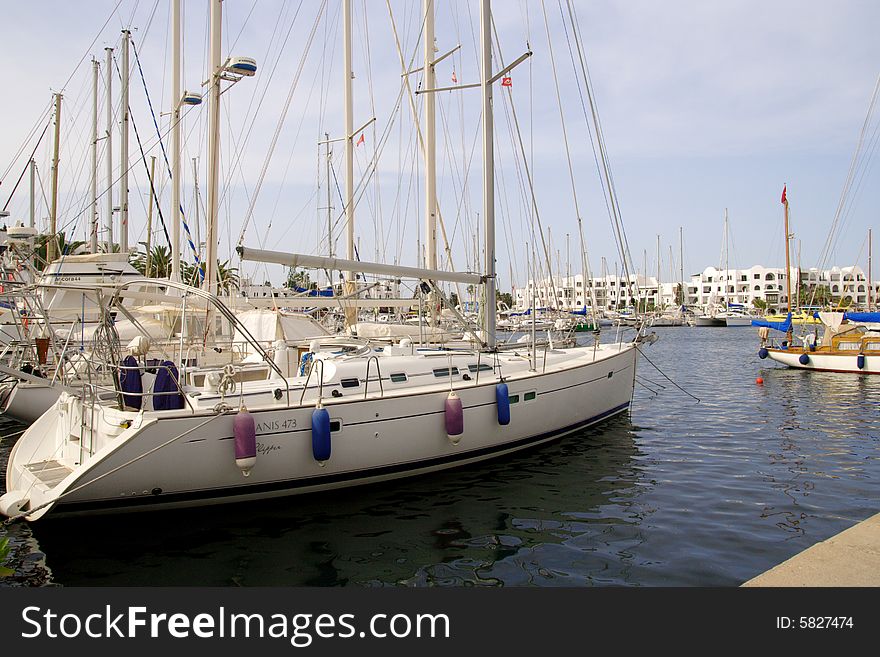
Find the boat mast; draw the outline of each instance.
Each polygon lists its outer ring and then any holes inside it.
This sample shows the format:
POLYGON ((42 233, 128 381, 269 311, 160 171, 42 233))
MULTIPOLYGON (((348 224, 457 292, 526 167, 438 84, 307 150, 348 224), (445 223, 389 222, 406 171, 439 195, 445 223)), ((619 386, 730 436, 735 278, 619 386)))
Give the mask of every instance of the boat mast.
POLYGON ((36 213, 35 198, 35 193, 36 163, 34 159, 31 159, 29 164, 30 174, 30 194, 29 217, 29 225, 31 228, 35 228, 35 217, 36 213))
MULTIPOLYGON (((436 122, 435 115, 436 105, 434 93, 427 93, 424 100, 425 122, 425 183, 426 205, 425 209, 426 235, 425 247, 426 251, 426 269, 437 269, 437 253, 436 236, 437 214, 436 179, 436 122)), ((424 59, 423 88, 432 90, 436 87, 434 58, 435 54, 435 19, 434 0, 424 0, 424 59)), ((430 310, 428 317, 431 327, 437 324, 437 318, 435 294, 432 289, 429 299, 430 310)))
POLYGON ((725 216, 724 220, 725 232, 724 242, 725 248, 725 268, 724 297, 726 310, 729 310, 730 306, 729 289, 730 274, 729 261, 729 232, 728 209, 725 207, 725 216))
POLYGON ((680 271, 681 289, 680 287, 681 295, 681 306, 685 308, 687 299, 685 291, 684 271, 683 262, 683 227, 680 226, 679 232, 680 252, 680 271))
POLYGON ((490 0, 480 0, 482 63, 481 69, 483 156, 483 206, 485 237, 485 296, 484 325, 486 346, 491 350, 496 346, 495 334, 496 330, 495 295, 496 284, 495 275, 494 176, 493 123, 493 108, 491 58, 491 13, 490 0))
POLYGON ((98 132, 98 100, 99 66, 98 62, 93 57, 92 61, 93 73, 93 99, 91 151, 91 195, 90 212, 91 216, 90 221, 90 253, 94 254, 97 253, 97 239, 98 227, 97 204, 97 181, 98 169, 97 154, 98 132))
POLYGON ((105 48, 106 60, 105 82, 106 90, 105 102, 106 106, 106 132, 105 136, 106 144, 105 152, 106 174, 106 211, 105 228, 107 236, 107 252, 112 252, 113 240, 113 189, 114 185, 112 139, 113 130, 112 91, 112 79, 113 48, 105 48))
MULTIPOLYGON (((790 240, 789 227, 789 206, 786 193, 787 185, 785 185, 783 191, 782 198, 782 202, 784 206, 784 222, 785 244, 786 266, 786 273, 785 275, 786 283, 787 303, 788 313, 792 312, 790 280, 790 255, 789 244, 790 240)), ((793 332, 790 326, 787 332, 789 344, 793 332)))
MULTIPOLYGON (((180 108, 182 99, 181 78, 181 5, 180 0, 172 0, 171 6, 172 18, 172 47, 171 101, 172 105, 171 118, 171 147, 172 153, 171 168, 172 187, 171 192, 171 280, 179 282, 181 265, 180 233, 181 215, 180 208, 181 204, 180 165, 181 154, 180 135, 180 108)), ((151 238, 148 233, 147 240, 151 238)))
POLYGON ((870 227, 868 230, 868 284, 867 307, 868 312, 871 312, 872 302, 872 230, 870 227))
POLYGON ((210 69, 208 147, 208 188, 206 250, 206 272, 204 283, 209 293, 216 294, 217 288, 217 234, 219 195, 219 162, 220 100, 221 50, 222 0, 212 0, 210 8, 210 28, 209 65, 210 69))
POLYGON ((123 30, 122 49, 122 109, 120 157, 122 170, 121 175, 120 202, 120 251, 125 254, 128 250, 128 197, 129 145, 128 141, 129 131, 129 43, 131 34, 129 30, 123 30))
MULTIPOLYGON (((353 109, 352 32, 352 9, 351 0, 343 0, 343 34, 344 42, 343 46, 344 102, 344 130, 345 202, 347 246, 346 254, 349 261, 355 260, 354 220, 354 196, 353 109)), ((351 270, 345 272, 345 295, 354 294, 356 290, 355 273, 351 270)), ((356 320, 356 309, 346 309, 346 322, 350 327, 356 320)))
POLYGON ((659 311, 661 306, 661 286, 660 282, 661 278, 661 261, 660 263, 661 243, 660 236, 658 233, 657 238, 657 280, 656 278, 657 291, 655 307, 655 311, 659 311))
POLYGON ((58 254, 56 253, 58 241, 57 233, 58 185, 59 152, 60 132, 61 108, 62 93, 55 93, 55 114, 54 147, 52 171, 52 195, 49 234, 49 239, 47 243, 47 264, 52 262, 58 254))

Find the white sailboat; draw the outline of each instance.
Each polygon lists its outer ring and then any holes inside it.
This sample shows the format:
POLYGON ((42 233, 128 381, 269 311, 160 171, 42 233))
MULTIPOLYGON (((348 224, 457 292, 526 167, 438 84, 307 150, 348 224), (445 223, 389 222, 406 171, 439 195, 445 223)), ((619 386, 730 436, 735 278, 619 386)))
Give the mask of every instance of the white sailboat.
MULTIPOLYGON (((279 347, 271 356, 215 294, 172 282, 184 306, 190 301, 202 314, 208 308, 235 326, 261 361, 209 371, 188 372, 185 361, 115 366, 120 385, 110 388, 84 385, 80 391, 64 392, 55 407, 25 431, 9 456, 6 493, 0 499, 0 514, 32 520, 51 515, 171 508, 275 497, 383 481, 478 462, 552 440, 628 410, 634 390, 637 351, 635 343, 594 344, 587 347, 536 349, 534 343, 505 351, 495 347, 495 312, 483 312, 482 345, 471 349, 416 349, 408 339, 391 346, 374 346, 343 337, 327 337, 279 347)), ((483 161, 483 212, 486 240, 484 272, 476 275, 239 248, 242 258, 289 265, 384 273, 426 282, 445 280, 484 285, 487 299, 495 299, 494 180, 492 90, 500 74, 492 74, 489 0, 481 0, 483 161)), ((220 2, 212 0, 212 39, 219 39, 220 2)), ((118 298, 123 298, 135 281, 119 286, 118 298)), ((345 1, 345 20, 350 22, 350 1, 345 1)))

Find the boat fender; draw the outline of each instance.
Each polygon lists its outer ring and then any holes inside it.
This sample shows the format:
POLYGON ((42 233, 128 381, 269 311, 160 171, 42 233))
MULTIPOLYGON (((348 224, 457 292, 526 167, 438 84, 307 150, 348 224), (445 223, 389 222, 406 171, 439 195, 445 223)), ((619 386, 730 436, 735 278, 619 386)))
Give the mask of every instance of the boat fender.
POLYGON ((329 413, 326 408, 319 404, 312 413, 312 446, 314 459, 320 463, 329 460, 331 453, 330 418, 329 413))
POLYGON ((8 492, 0 497, 0 515, 12 518, 21 514, 29 506, 29 498, 25 492, 12 490, 8 492))
POLYGON ((118 376, 120 388, 123 394, 122 399, 125 406, 137 410, 141 410, 143 388, 142 384, 141 373, 138 367, 137 359, 133 355, 128 355, 122 361, 118 376))
POLYGON ((865 362, 866 358, 864 354, 858 354, 857 357, 857 367, 860 369, 864 369, 865 365, 865 362))
POLYGON ((234 444, 236 465, 241 469, 243 475, 247 477, 256 463, 256 451, 255 420, 243 404, 233 421, 234 444))
POLYGON ((810 362, 810 358, 808 354, 806 353, 802 353, 799 357, 799 363, 802 365, 806 365, 810 362))
POLYGON ((185 402, 178 383, 180 376, 176 365, 168 360, 163 360, 157 370, 156 378, 153 387, 153 410, 178 410, 184 408, 185 402))
POLYGON ((445 401, 444 415, 447 435, 452 444, 457 445, 463 432, 463 408, 461 399, 454 391, 450 391, 445 401))
POLYGON ((765 359, 768 357, 769 353, 768 349, 767 349, 763 347, 759 349, 758 353, 758 357, 761 359, 765 359))
POLYGON ((508 387, 506 383, 501 382, 496 385, 496 395, 497 415, 498 423, 501 425, 508 425, 510 422, 510 403, 508 387))

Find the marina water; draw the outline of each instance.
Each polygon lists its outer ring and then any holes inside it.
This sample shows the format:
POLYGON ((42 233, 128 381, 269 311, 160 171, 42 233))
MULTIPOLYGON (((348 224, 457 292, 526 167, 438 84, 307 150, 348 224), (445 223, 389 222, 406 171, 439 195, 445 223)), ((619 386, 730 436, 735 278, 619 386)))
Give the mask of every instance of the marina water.
MULTIPOLYGON (((602 425, 507 458, 453 471, 367 487, 269 501, 168 512, 18 523, 0 529, 10 539, 12 576, 0 579, 0 586, 643 586, 735 586, 878 511, 877 482, 880 477, 880 377, 787 370, 757 358, 757 339, 752 328, 656 328, 660 340, 642 348, 633 412, 602 425)), ((14 436, 0 442, 0 465, 4 471, 14 436)), ((0 435, 10 435, 24 428, 0 418, 0 435)))

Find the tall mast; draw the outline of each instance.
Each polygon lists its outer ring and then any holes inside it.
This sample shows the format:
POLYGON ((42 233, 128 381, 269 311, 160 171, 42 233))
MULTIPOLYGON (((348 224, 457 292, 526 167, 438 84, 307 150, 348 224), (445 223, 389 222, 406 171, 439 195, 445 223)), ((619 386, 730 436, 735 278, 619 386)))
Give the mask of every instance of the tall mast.
POLYGON ((30 194, 29 217, 29 225, 31 228, 35 228, 35 218, 36 212, 35 197, 36 199, 35 192, 36 164, 35 160, 31 159, 29 164, 30 176, 30 194))
POLYGON ((97 253, 97 240, 98 226, 97 203, 97 186, 98 166, 97 155, 98 133, 98 100, 99 66, 97 60, 92 59, 93 73, 93 92, 91 154, 91 172, 90 237, 90 253, 97 253))
POLYGON ((221 44, 222 0, 211 0, 210 11, 210 45, 209 66, 211 71, 209 94, 209 110, 208 171, 206 255, 206 273, 204 282, 208 291, 213 294, 217 292, 217 255, 219 188, 219 158, 220 106, 221 44))
MULTIPOLYGON (((344 126, 345 144, 344 155, 345 177, 345 199, 347 242, 347 260, 355 260, 354 221, 354 194, 353 113, 352 28, 352 11, 351 0, 343 0, 343 32, 344 42, 343 53, 344 61, 343 65, 344 81, 344 126)), ((345 272, 346 280, 346 293, 351 295, 355 290, 354 272, 345 272)), ((351 316, 350 321, 355 318, 351 316)))
POLYGON ((872 231, 869 227, 868 232, 868 284, 867 307, 868 311, 871 312, 872 300, 872 231))
POLYGON ((56 253, 58 241, 57 234, 58 180, 61 108, 62 93, 55 93, 55 115, 54 146, 52 173, 52 191, 51 208, 49 232, 49 239, 47 243, 47 262, 52 262, 58 254, 56 253))
POLYGON ((728 210, 726 207, 725 210, 724 227, 725 233, 724 241, 725 247, 725 270, 724 294, 726 308, 729 308, 730 302, 728 295, 728 290, 730 277, 729 262, 729 233, 728 210))
POLYGON ((683 227, 680 226, 679 234, 680 250, 680 269, 681 291, 681 306, 686 306, 687 297, 684 278, 683 255, 683 227))
POLYGON ((171 99, 172 104, 171 119, 171 148, 172 152, 171 167, 172 188, 171 195, 171 280, 180 282, 181 250, 180 243, 181 207, 180 194, 180 160, 181 156, 180 133, 180 109, 182 97, 181 78, 181 0, 172 0, 171 8, 172 14, 172 54, 171 99))
POLYGON ((113 190, 114 184, 112 138, 113 131, 112 91, 113 49, 108 47, 104 49, 106 54, 105 75, 106 93, 105 97, 106 111, 106 131, 105 138, 106 142, 105 155, 106 177, 106 208, 105 229, 107 236, 107 252, 112 251, 113 239, 114 232, 113 227, 114 222, 113 215, 113 190))
POLYGON ((496 327, 495 296, 496 282, 495 277, 494 174, 493 113, 491 46, 491 13, 490 0, 480 0, 481 24, 481 37, 482 59, 481 64, 483 159, 483 207, 485 234, 485 297, 484 324, 486 345, 490 349, 494 349, 496 344, 495 337, 496 327))
POLYGON ((657 277, 656 281, 657 287, 657 293, 656 300, 655 309, 659 310, 661 306, 661 299, 660 280, 661 276, 660 253, 660 236, 658 233, 657 238, 657 277))
MULTIPOLYGON (((426 267, 433 270, 437 269, 437 250, 436 237, 437 215, 436 180, 436 125, 435 114, 436 106, 434 93, 428 93, 424 99, 425 121, 425 193, 426 197, 425 210, 426 229, 425 233, 426 267)), ((435 15, 434 0, 424 0, 424 60, 423 89, 434 89, 436 85, 434 60, 435 52, 435 15)), ((429 306, 428 321, 431 326, 437 325, 437 305, 433 289, 429 297, 429 306)))
MULTIPOLYGON (((325 133, 326 163, 326 176, 325 174, 327 193, 327 223, 328 257, 334 258, 333 237, 333 227, 332 229, 333 218, 332 214, 333 210, 332 202, 331 181, 332 152, 330 142, 330 137, 329 133, 325 133)), ((333 270, 328 268, 328 286, 333 290, 333 270)))
MULTIPOLYGON (((435 93, 427 93, 424 98, 425 122, 425 181, 426 203, 425 213, 426 219, 426 268, 437 269, 436 225, 437 221, 436 174, 436 140, 435 93)), ((436 86, 434 61, 435 49, 435 31, 434 0, 424 0, 424 75, 423 88, 433 90, 436 86)))
MULTIPOLYGON (((783 190, 782 199, 781 199, 784 206, 784 224, 785 244, 786 266, 786 271, 785 275, 786 283, 787 303, 788 313, 792 313, 790 277, 790 253, 789 244, 790 240, 789 225, 789 206, 786 193, 787 189, 787 185, 785 185, 783 190)), ((790 325, 787 332, 787 340, 790 345, 793 331, 790 325)))
POLYGON ((121 166, 120 207, 120 251, 124 253, 128 251, 128 194, 129 146, 128 142, 129 132, 129 49, 130 31, 123 29, 121 74, 122 78, 121 136, 120 153, 121 166))

